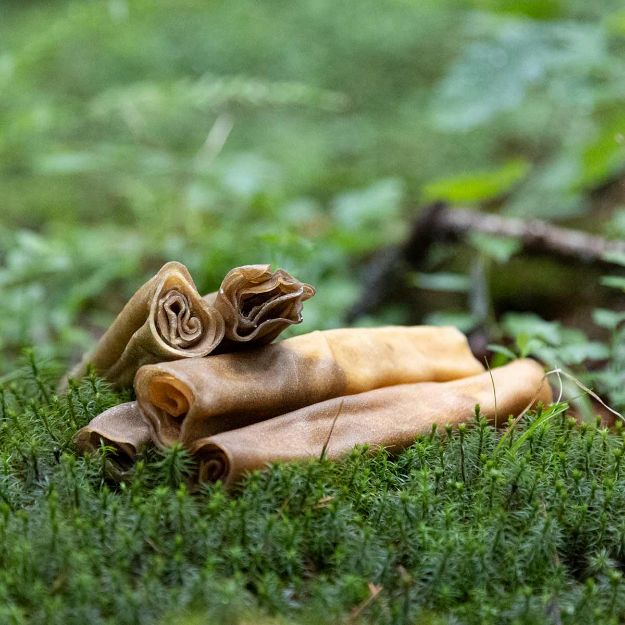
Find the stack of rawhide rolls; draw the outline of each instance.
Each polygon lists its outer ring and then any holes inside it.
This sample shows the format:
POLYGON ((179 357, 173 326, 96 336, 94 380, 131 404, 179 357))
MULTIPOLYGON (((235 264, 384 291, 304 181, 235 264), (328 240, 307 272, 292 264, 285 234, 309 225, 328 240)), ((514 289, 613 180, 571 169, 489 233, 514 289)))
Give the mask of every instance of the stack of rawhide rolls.
POLYGON ((501 424, 539 403, 547 404, 553 399, 541 364, 525 358, 489 371, 473 356, 466 337, 455 328, 423 326, 338 329, 312 332, 275 342, 283 330, 302 321, 303 304, 316 290, 281 269, 272 272, 268 264, 237 267, 228 273, 217 291, 201 297, 186 267, 171 261, 135 293, 91 352, 67 376, 81 378, 90 368, 117 387, 133 385, 137 400, 109 408, 76 433, 75 442, 85 453, 106 446, 120 476, 146 446, 183 445, 197 461, 196 480, 234 484, 245 474, 273 462, 339 457, 359 443, 396 451, 411 445, 417 436, 431 431, 433 425, 454 425, 473 419, 477 405, 485 418, 501 424))

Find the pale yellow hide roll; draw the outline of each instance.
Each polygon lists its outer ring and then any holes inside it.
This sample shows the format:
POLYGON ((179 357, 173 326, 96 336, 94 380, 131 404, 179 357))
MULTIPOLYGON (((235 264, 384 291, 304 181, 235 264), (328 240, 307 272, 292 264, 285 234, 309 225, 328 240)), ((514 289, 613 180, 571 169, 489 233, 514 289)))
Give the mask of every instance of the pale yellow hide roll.
MULTIPOLYGON (((97 374, 120 386, 130 385, 138 368, 142 365, 191 357, 204 357, 217 349, 220 353, 237 350, 244 346, 263 345, 269 343, 288 327, 301 322, 303 302, 313 296, 315 291, 310 285, 301 282, 282 269, 272 272, 268 265, 251 265, 233 268, 225 277, 218 291, 201 297, 186 267, 178 262, 169 262, 150 280, 135 293, 94 348, 70 373, 70 377, 78 378, 86 374, 88 364, 92 364, 97 374)), ((60 384, 60 391, 65 389, 67 379, 60 384)))
POLYGON ((112 448, 112 460, 119 469, 126 469, 132 465, 136 456, 142 449, 151 444, 150 428, 141 415, 136 402, 128 402, 113 407, 97 416, 86 426, 80 429, 74 437, 74 442, 82 452, 92 452, 99 448, 103 445, 112 448))
POLYGON ((543 368, 532 360, 520 360, 492 371, 492 377, 488 372, 452 382, 404 384, 324 401, 271 419, 195 441, 189 448, 199 461, 199 481, 221 480, 228 486, 234 484, 248 471, 259 469, 272 462, 305 460, 319 458, 324 450, 328 458, 338 458, 358 444, 389 448, 393 451, 401 450, 414 442, 416 436, 430 432, 433 425, 458 424, 472 419, 476 405, 480 406, 482 415, 492 422, 497 417, 499 425, 505 423, 509 415, 516 416, 539 401, 546 405, 552 401, 551 389, 545 379, 543 368))
POLYGON ((218 291, 205 296, 205 300, 219 311, 225 321, 225 332, 224 343, 220 351, 228 351, 239 343, 260 345, 270 343, 283 331, 292 325, 301 323, 303 303, 316 293, 311 285, 300 282, 282 268, 272 272, 269 265, 247 265, 232 269, 225 277, 218 291))
POLYGON ((69 375, 75 378, 82 377, 91 363, 97 374, 119 386, 130 385, 138 368, 146 364, 188 357, 204 357, 216 348, 224 337, 224 323, 221 315, 200 296, 186 266, 176 262, 169 262, 150 280, 141 287, 128 302, 94 348, 69 375))
POLYGON ((260 348, 238 353, 217 355, 202 359, 190 359, 142 367, 135 378, 135 389, 141 410, 152 426, 154 441, 160 445, 168 445, 180 440, 187 445, 199 438, 246 425, 334 397, 349 395, 387 386, 424 381, 447 381, 483 372, 483 367, 472 355, 466 339, 456 328, 418 326, 368 329, 342 329, 306 334, 260 348))

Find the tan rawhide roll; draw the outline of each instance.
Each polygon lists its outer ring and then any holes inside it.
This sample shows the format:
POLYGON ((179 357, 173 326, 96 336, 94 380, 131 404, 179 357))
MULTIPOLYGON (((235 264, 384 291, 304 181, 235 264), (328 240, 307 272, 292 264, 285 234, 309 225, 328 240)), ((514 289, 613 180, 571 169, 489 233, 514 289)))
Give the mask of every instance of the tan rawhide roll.
POLYGON ((178 262, 169 262, 150 280, 142 286, 128 302, 94 348, 69 375, 76 378, 85 375, 89 364, 93 365, 97 374, 118 385, 130 385, 138 368, 145 364, 188 357, 202 357, 212 352, 224 337, 224 322, 222 316, 201 297, 186 267, 178 262))
POLYGON ((74 437, 74 443, 84 452, 94 451, 103 445, 114 448, 115 461, 124 468, 130 465, 140 450, 151 443, 151 429, 142 417, 136 402, 127 402, 111 408, 97 416, 86 426, 80 429, 74 437))
POLYGON ((269 265, 247 265, 232 269, 225 277, 218 291, 205 296, 205 300, 220 312, 225 322, 225 342, 264 344, 270 343, 283 331, 291 325, 301 323, 303 302, 311 298, 315 293, 313 286, 301 282, 282 269, 272 272, 269 265))
POLYGON ((356 445, 363 444, 398 451, 412 444, 416 436, 430 432, 432 425, 455 425, 472 419, 476 404, 480 406, 482 415, 491 421, 497 416, 498 424, 504 424, 509 415, 519 415, 530 405, 539 402, 546 404, 552 402, 552 394, 541 367, 536 361, 520 360, 492 371, 492 378, 488 372, 452 382, 404 384, 324 401, 271 419, 195 441, 189 448, 199 461, 199 481, 222 481, 228 486, 233 485, 248 471, 259 469, 272 462, 293 461, 319 458, 324 450, 327 457, 333 459, 343 455, 356 445))
POLYGON ((135 389, 141 410, 153 427, 154 443, 168 445, 180 440, 187 445, 199 438, 240 427, 334 397, 358 393, 385 386, 423 381, 445 381, 469 376, 483 371, 483 367, 472 355, 466 337, 454 327, 415 326, 366 329, 343 329, 313 332, 259 348, 237 353, 216 355, 203 359, 190 359, 142 367, 135 378, 135 389))

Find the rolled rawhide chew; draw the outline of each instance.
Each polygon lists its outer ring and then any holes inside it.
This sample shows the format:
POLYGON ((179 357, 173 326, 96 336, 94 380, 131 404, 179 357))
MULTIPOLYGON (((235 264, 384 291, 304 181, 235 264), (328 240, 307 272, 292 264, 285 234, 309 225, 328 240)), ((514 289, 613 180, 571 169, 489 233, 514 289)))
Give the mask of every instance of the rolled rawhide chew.
POLYGON ((98 375, 119 386, 130 385, 138 368, 145 364, 191 357, 202 357, 212 352, 222 340, 224 333, 224 323, 221 315, 201 297, 186 267, 178 262, 169 262, 163 266, 157 274, 137 291, 124 307, 94 348, 69 375, 74 378, 82 377, 91 363, 98 375))
POLYGON ((136 456, 142 449, 151 444, 151 431, 149 426, 142 417, 136 402, 127 402, 111 408, 98 415, 87 425, 79 430, 74 437, 74 444, 83 452, 92 452, 104 445, 104 446, 112 448, 112 460, 120 470, 126 470, 133 464, 136 456))
POLYGON ((137 399, 144 416, 152 425, 154 442, 160 445, 169 445, 177 441, 188 444, 199 438, 240 427, 334 397, 358 393, 385 386, 423 381, 445 381, 469 376, 483 371, 483 367, 472 354, 465 336, 455 328, 426 326, 365 328, 317 331, 259 348, 236 353, 222 354, 203 359, 190 359, 142 367, 134 378, 137 399))
POLYGON ((225 336, 221 351, 227 351, 229 342, 234 349, 238 343, 253 343, 257 345, 270 343, 283 331, 292 325, 301 323, 303 303, 315 294, 315 290, 311 285, 301 282, 283 269, 272 272, 269 265, 259 264, 236 267, 226 275, 218 291, 205 296, 205 300, 219 311, 225 321, 225 336))
POLYGON ((547 404, 552 401, 551 389, 545 378, 543 368, 535 361, 523 359, 493 370, 489 372, 450 382, 428 382, 387 387, 349 396, 335 398, 241 428, 198 440, 190 445, 190 451, 198 459, 198 481, 221 481, 230 487, 250 471, 265 467, 268 463, 317 459, 324 452, 328 459, 340 458, 356 445, 367 444, 373 448, 384 447, 392 451, 398 451, 412 444, 417 436, 429 433, 433 425, 455 425, 473 419, 476 404, 480 406, 481 414, 491 422, 497 418, 499 424, 505 424, 509 415, 517 416, 527 408, 539 402, 547 404))

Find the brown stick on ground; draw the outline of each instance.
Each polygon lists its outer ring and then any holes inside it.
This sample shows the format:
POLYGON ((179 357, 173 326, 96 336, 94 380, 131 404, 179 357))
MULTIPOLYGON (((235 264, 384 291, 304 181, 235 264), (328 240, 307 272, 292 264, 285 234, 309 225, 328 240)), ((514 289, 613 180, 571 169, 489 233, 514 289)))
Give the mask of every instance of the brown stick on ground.
POLYGON ((516 238, 522 243, 524 251, 529 254, 549 254, 565 260, 609 266, 613 267, 614 263, 606 260, 605 255, 613 253, 625 254, 625 242, 608 240, 603 237, 572 229, 559 227, 537 219, 525 220, 461 209, 441 208, 435 219, 435 227, 441 234, 449 237, 461 239, 471 232, 516 238))
POLYGON ((461 241, 475 233, 515 238, 520 242, 524 253, 530 255, 547 255, 569 262, 594 265, 604 268, 614 268, 615 264, 605 257, 610 254, 625 254, 625 241, 613 241, 577 230, 559 227, 537 219, 525 220, 458 208, 451 208, 442 203, 436 203, 424 209, 414 224, 406 241, 400 246, 383 250, 374 257, 366 270, 361 298, 352 308, 346 317, 349 322, 374 311, 384 302, 397 285, 396 275, 409 267, 418 267, 423 263, 432 244, 438 241, 461 241))

